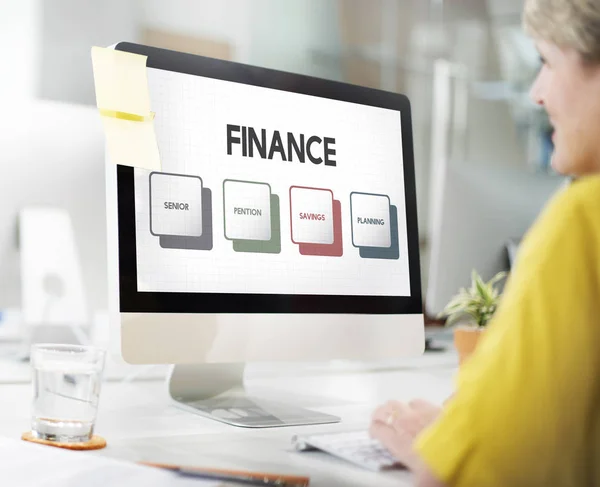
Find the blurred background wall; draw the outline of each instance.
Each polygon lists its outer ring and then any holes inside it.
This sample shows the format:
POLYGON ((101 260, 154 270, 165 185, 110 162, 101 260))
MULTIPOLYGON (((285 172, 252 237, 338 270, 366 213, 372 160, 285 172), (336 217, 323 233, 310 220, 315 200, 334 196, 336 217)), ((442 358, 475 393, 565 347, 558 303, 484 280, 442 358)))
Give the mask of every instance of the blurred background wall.
MULTIPOLYGON (((94 107, 95 101, 90 56, 91 45, 105 46, 125 40, 405 93, 412 102, 416 171, 424 289, 427 284, 427 269, 432 206, 436 197, 435 175, 439 161, 484 166, 521 167, 532 173, 544 169, 538 135, 545 122, 544 115, 528 101, 527 92, 539 66, 533 43, 520 32, 521 0, 120 0, 0 0, 0 56, 2 60, 0 94, 4 106, 18 106, 18 99, 30 102, 56 102, 94 107)), ((4 165, 2 169, 5 179, 9 169, 4 165)))

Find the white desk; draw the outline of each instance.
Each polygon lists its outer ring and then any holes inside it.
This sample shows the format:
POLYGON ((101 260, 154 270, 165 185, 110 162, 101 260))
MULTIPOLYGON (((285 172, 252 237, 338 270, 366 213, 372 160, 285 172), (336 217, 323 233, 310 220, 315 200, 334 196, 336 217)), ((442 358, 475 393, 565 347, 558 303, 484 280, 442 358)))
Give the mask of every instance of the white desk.
MULTIPOLYGON (((297 453, 291 447, 291 437, 296 433, 364 428, 374 407, 389 399, 408 399, 420 397, 439 403, 450 395, 457 362, 455 355, 451 352, 426 355, 417 359, 365 366, 339 363, 299 367, 291 365, 257 366, 248 382, 249 390, 282 400, 296 399, 294 404, 341 416, 342 423, 330 425, 265 429, 242 429, 215 422, 179 409, 168 402, 164 380, 150 380, 127 382, 106 381, 103 386, 96 432, 107 439, 109 446, 104 450, 83 454, 100 454, 125 459, 212 466, 277 472, 310 476, 313 487, 358 486, 397 486, 411 485, 410 477, 406 472, 398 471, 374 474, 320 452, 297 453)), ((31 389, 30 383, 0 385, 0 435, 17 438, 29 428, 31 389)))

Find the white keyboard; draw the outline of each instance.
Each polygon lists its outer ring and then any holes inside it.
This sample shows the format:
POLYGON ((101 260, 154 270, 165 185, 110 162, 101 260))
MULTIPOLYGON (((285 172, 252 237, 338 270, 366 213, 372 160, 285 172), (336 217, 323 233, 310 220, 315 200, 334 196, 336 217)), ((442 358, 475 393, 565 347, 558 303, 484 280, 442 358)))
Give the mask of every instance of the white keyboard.
POLYGON ((296 449, 300 451, 320 450, 353 463, 361 467, 374 471, 379 471, 392 468, 401 468, 402 466, 378 441, 371 438, 367 431, 352 431, 346 432, 306 435, 298 435, 293 437, 292 441, 296 449))

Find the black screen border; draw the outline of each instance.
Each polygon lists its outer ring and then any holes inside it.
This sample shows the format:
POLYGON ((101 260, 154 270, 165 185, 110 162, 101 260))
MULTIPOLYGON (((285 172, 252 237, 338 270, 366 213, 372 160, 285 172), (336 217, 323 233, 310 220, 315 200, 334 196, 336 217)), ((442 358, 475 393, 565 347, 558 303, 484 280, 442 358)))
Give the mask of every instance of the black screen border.
POLYGON ((419 245, 411 111, 410 102, 405 95, 301 75, 125 42, 115 45, 116 50, 147 56, 147 67, 262 87, 394 110, 401 116, 402 145, 404 165, 405 199, 411 296, 288 295, 284 294, 192 293, 170 292, 139 292, 137 286, 137 258, 134 185, 134 168, 125 166, 117 166, 119 272, 120 311, 134 313, 248 313, 363 314, 381 315, 392 314, 419 314, 423 312, 419 255, 419 245))

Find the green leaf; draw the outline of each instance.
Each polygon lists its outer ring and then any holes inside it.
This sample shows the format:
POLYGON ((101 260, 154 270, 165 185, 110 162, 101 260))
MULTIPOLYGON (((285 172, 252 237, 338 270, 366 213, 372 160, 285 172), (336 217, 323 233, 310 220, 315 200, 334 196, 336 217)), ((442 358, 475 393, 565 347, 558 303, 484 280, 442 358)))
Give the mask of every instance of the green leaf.
POLYGON ((503 271, 498 273, 488 282, 488 286, 492 287, 497 283, 506 277, 507 277, 508 273, 503 271))
POLYGON ((482 279, 481 280, 480 276, 475 276, 474 282, 477 292, 480 297, 486 298, 488 294, 486 286, 482 279))

